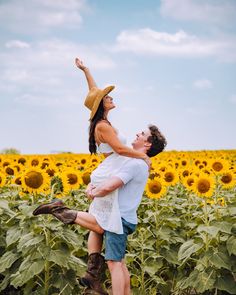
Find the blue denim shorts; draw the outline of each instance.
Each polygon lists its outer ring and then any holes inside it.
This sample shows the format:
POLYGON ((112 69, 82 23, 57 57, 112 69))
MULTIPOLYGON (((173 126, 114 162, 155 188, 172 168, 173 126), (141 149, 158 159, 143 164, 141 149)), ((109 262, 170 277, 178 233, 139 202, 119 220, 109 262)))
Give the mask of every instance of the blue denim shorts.
POLYGON ((105 239, 105 260, 120 261, 125 257, 126 248, 127 240, 128 235, 132 234, 135 230, 136 228, 136 224, 133 224, 128 222, 124 219, 122 217, 122 222, 124 234, 118 234, 111 232, 107 231, 106 230, 104 235, 105 239))

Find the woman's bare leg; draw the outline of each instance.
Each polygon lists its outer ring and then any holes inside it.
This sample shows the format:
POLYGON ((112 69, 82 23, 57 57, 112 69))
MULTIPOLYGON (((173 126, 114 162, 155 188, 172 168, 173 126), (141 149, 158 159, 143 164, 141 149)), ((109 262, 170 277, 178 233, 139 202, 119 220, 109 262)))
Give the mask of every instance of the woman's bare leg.
POLYGON ((79 225, 92 231, 98 234, 103 234, 104 232, 104 230, 100 227, 95 218, 95 217, 90 214, 86 212, 78 211, 77 214, 77 216, 74 222, 74 223, 79 225))
POLYGON ((99 234, 93 231, 90 231, 88 239, 88 252, 89 254, 96 253, 101 253, 102 249, 103 239, 103 235, 101 234, 99 234))

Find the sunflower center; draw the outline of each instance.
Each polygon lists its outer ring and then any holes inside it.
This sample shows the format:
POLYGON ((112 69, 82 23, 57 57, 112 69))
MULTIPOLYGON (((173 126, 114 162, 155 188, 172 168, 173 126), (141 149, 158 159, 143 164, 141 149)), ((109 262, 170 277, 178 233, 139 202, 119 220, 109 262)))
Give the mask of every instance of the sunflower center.
POLYGON ((232 176, 231 175, 227 173, 228 174, 226 174, 221 177, 221 181, 226 184, 230 183, 232 180, 232 176))
POLYGON ((210 183, 209 181, 205 179, 202 179, 198 181, 197 188, 200 193, 205 193, 209 191, 210 187, 210 183))
POLYGON ((41 173, 34 171, 32 171, 27 173, 25 178, 25 182, 27 186, 34 189, 38 189, 43 183, 43 177, 41 173))
POLYGON ((31 162, 32 167, 33 166, 37 166, 39 163, 40 162, 36 159, 33 159, 31 162))
POLYGON ((1 184, 3 179, 2 178, 0 175, 0 184, 1 184))
POLYGON ((162 186, 160 185, 162 184, 156 181, 154 182, 149 183, 149 188, 150 192, 154 194, 158 194, 161 190, 162 186))
POLYGON ((187 181, 188 186, 192 186, 193 182, 194 184, 194 179, 193 178, 189 178, 187 181))
POLYGON ((69 184, 72 185, 76 184, 78 182, 78 178, 77 175, 71 173, 67 175, 69 184))
POLYGON ((26 161, 26 159, 24 158, 19 158, 18 161, 18 163, 20 163, 24 165, 24 164, 26 161))
POLYGON ((90 173, 89 172, 85 172, 84 174, 83 172, 82 179, 84 184, 87 185, 90 183, 90 173))
POLYGON ((5 170, 8 175, 14 175, 14 170, 12 168, 8 167, 7 166, 6 170, 5 170))
POLYGON ((218 162, 214 162, 212 166, 213 169, 218 172, 219 170, 220 172, 223 168, 223 167, 222 163, 218 162))
POLYGON ((165 174, 164 178, 166 182, 172 182, 174 179, 174 175, 172 174, 174 173, 169 172, 165 173, 165 174))
POLYGON ((11 164, 8 162, 4 162, 2 166, 5 167, 11 164))
POLYGON ((190 171, 187 170, 183 171, 182 176, 183 174, 183 177, 189 176, 189 172, 190 171))
POLYGON ((44 162, 43 162, 41 166, 42 169, 44 169, 44 168, 49 166, 49 164, 44 162))
POLYGON ((47 173, 50 177, 54 176, 55 172, 55 170, 53 169, 48 168, 46 171, 47 173))
POLYGON ((21 183, 21 179, 22 178, 18 177, 15 179, 15 183, 18 185, 19 185, 23 184, 21 183))
POLYGON ((82 163, 83 165, 86 163, 86 159, 82 159, 81 161, 81 165, 82 163))

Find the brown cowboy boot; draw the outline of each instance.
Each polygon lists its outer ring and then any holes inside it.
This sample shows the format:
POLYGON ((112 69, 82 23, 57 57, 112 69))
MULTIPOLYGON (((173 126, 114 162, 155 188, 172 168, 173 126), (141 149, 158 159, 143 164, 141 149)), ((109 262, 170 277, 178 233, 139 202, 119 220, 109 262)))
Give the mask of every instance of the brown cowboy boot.
MULTIPOLYGON (((81 278, 80 279, 79 281, 81 285, 88 287, 86 290, 88 291, 86 292, 91 292, 91 290, 95 291, 99 294, 104 295, 108 295, 108 294, 104 289, 100 277, 102 273, 102 269, 103 269, 105 264, 104 257, 99 253, 93 253, 89 255, 88 260, 87 266, 88 266, 85 276, 81 278)), ((94 294, 92 293, 87 293, 90 294, 94 294)))
POLYGON ((34 216, 42 214, 51 214, 55 217, 61 221, 65 224, 73 224, 77 216, 77 211, 69 209, 69 208, 65 206, 63 202, 60 200, 56 199, 51 202, 46 204, 42 204, 36 208, 33 212, 33 214, 34 216))

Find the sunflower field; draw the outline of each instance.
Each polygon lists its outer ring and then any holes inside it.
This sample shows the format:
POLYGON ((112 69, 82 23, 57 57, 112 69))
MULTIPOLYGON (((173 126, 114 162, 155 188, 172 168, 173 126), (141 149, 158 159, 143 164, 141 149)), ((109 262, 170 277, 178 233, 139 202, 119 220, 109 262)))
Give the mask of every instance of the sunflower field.
MULTIPOLYGON (((131 275, 132 293, 139 295, 193 295, 197 294, 212 295, 236 294, 236 149, 216 151, 182 152, 163 152, 152 159, 152 166, 138 213, 139 224, 134 234, 129 237, 126 259, 131 275)), ((85 154, 59 154, 57 155, 0 155, 0 294, 26 295, 31 294, 53 295, 60 294, 64 295, 83 294, 84 290, 78 283, 78 278, 86 271, 88 231, 74 225, 64 225, 49 215, 33 217, 32 212, 41 203, 48 202, 55 198, 63 198, 67 206, 87 212, 90 202, 85 195, 85 187, 90 181, 90 175, 104 157, 85 154)), ((105 285, 109 290, 111 283, 107 269, 104 278, 105 285)))

